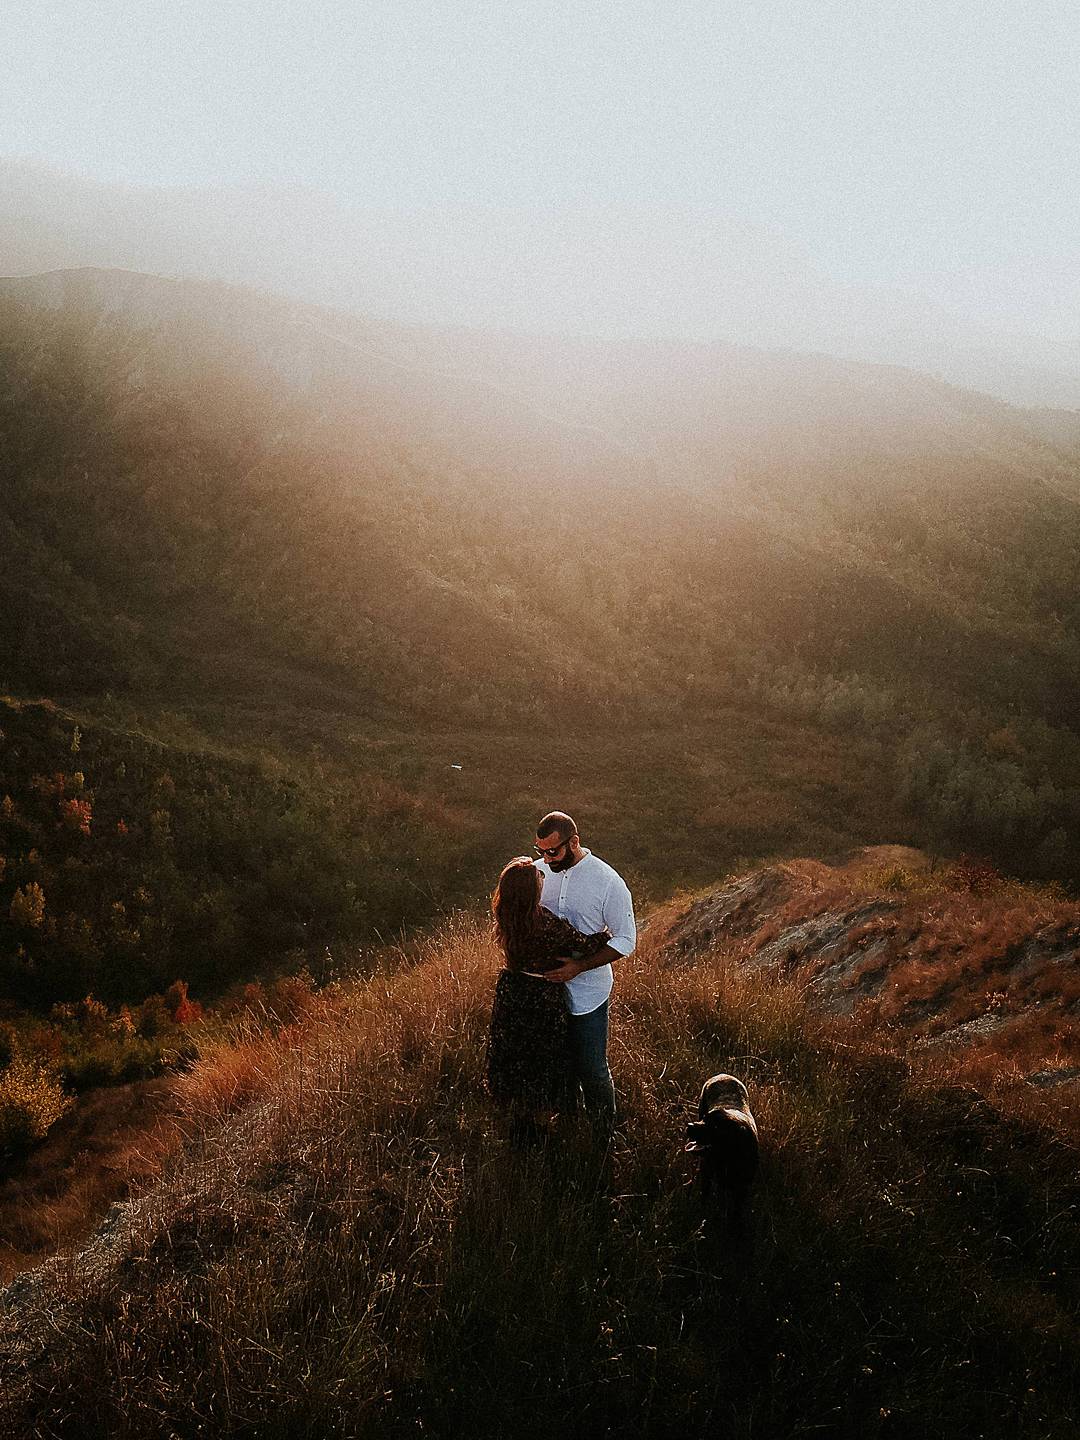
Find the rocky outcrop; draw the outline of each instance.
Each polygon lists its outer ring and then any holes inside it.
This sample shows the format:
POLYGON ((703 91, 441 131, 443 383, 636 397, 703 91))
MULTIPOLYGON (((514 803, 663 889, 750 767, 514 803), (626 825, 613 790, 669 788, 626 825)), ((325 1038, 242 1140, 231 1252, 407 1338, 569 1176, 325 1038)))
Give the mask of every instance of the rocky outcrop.
MULTIPOLYGON (((665 939, 666 964, 685 967, 724 951, 742 968, 796 980, 813 1010, 832 1016, 852 1016, 869 1002, 897 1043, 940 1053, 991 1044, 1025 1054, 1034 1031, 1044 1035, 1048 1051, 1080 1052, 1080 961, 1080 906, 1059 896, 971 867, 933 866, 926 854, 900 845, 862 849, 838 866, 805 859, 766 866, 734 878, 693 900, 670 920, 665 939)), ((1032 1071, 1031 1083, 1043 1086, 1072 1084, 1075 1070, 1056 1053, 1053 1062, 1032 1071)))

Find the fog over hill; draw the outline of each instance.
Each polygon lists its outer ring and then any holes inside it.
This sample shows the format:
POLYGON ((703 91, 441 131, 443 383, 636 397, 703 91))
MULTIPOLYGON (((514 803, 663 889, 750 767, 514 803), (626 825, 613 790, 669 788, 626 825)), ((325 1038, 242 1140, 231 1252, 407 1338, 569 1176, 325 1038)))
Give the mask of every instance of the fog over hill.
POLYGON ((800 252, 763 228, 713 215, 597 206, 593 211, 508 211, 445 205, 410 212, 351 208, 302 187, 209 189, 115 186, 9 161, 0 163, 0 274, 93 266, 131 269, 254 286, 302 301, 412 323, 586 336, 612 340, 673 338, 825 353, 853 360, 908 367, 1021 404, 1080 408, 1080 362, 1065 341, 981 323, 918 293, 840 283, 814 268, 800 252))
POLYGON ((264 367, 289 389, 324 406, 354 407, 368 389, 390 410, 413 402, 413 438, 436 423, 470 432, 475 443, 483 426, 506 443, 501 424, 542 435, 547 464, 569 436, 575 448, 606 452, 628 474, 644 461, 659 484, 714 489, 743 475, 768 473, 771 468, 875 457, 898 460, 931 455, 1033 465, 1042 473, 1057 474, 1080 450, 1080 413, 1065 410, 1020 410, 905 368, 721 342, 580 339, 444 326, 406 325, 229 287, 114 269, 82 268, 0 280, 0 293, 55 311, 80 307, 170 346, 231 345, 239 358, 264 367))
MULTIPOLYGON (((202 553, 202 582, 246 606, 245 632, 267 636, 289 627, 293 654, 336 656, 350 671, 366 652, 365 675, 466 676, 493 665, 502 675, 500 706, 553 672, 611 697, 627 682, 640 705, 659 683, 711 694, 738 652, 875 673, 887 684, 908 673, 1047 714, 1075 714, 1078 652, 1074 536, 1080 521, 1080 431, 1071 412, 1026 411, 900 368, 718 344, 578 341, 390 324, 216 285, 116 271, 80 270, 5 281, 14 387, 53 386, 56 393, 10 411, 10 452, 23 467, 40 446, 74 501, 90 436, 105 467, 92 504, 121 487, 124 507, 154 501, 131 535, 73 539, 63 556, 68 571, 87 542, 94 559, 157 534, 184 598, 167 623, 203 603, 181 571, 202 553), (626 676, 600 686, 585 679, 612 647, 634 659, 626 676), (526 624, 540 576, 556 583, 545 636, 526 624), (94 418, 65 409, 61 390, 73 365, 94 418), (259 580, 251 539, 259 532, 277 592, 259 580), (190 508, 211 477, 215 526, 190 508)), ((144 605, 163 577, 133 550, 125 577, 94 581, 124 591, 121 613, 144 605)))

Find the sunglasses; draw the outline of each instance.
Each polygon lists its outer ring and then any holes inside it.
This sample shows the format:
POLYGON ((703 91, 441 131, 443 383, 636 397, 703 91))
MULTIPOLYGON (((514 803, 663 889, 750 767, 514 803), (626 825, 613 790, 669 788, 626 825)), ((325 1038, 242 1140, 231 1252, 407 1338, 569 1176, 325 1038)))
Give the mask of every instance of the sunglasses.
POLYGON ((534 844, 532 848, 540 856, 546 859, 555 856, 569 844, 569 840, 564 840, 550 848, 545 848, 538 844, 534 844))

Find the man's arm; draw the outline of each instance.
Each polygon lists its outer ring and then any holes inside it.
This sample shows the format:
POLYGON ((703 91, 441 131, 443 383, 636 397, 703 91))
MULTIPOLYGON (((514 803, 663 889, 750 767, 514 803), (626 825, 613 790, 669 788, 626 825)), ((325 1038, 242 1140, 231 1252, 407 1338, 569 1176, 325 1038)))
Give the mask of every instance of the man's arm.
POLYGON ((563 959, 559 968, 547 972, 545 978, 559 982, 565 982, 584 972, 623 958, 632 952, 636 944, 636 924, 630 891, 621 877, 615 876, 604 899, 603 917, 606 928, 611 932, 611 939, 599 952, 583 960, 563 959))
POLYGON ((623 953, 608 943, 595 954, 583 959, 561 959, 561 963, 557 969, 550 970, 544 973, 544 978, 551 981, 564 982, 574 979, 579 974, 623 958, 623 953))

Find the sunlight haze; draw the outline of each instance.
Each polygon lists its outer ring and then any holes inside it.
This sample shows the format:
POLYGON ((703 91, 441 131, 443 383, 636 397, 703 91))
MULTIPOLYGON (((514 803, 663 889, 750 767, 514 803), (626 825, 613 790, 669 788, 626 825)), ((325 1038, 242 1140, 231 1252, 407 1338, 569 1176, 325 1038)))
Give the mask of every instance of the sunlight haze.
POLYGON ((59 8, 16 3, 0 19, 5 76, 0 92, 0 191, 6 271, 48 268, 17 242, 32 190, 95 181, 58 207, 70 212, 55 264, 92 263, 214 275, 394 318, 589 334, 718 338, 898 361, 1017 397, 1080 401, 1074 352, 1080 326, 1080 220, 1074 178, 1080 165, 1080 28, 1073 5, 838 3, 684 3, 329 4, 309 9, 278 3, 152 5, 126 0, 76 0, 59 8), (76 234, 83 209, 97 245, 76 234), (1001 364, 1026 368, 995 384, 1001 364))
POLYGON ((1080 1403, 1080 7, 1069 0, 130 0, 0 3, 0 1438, 543 1439, 1077 1440, 1080 1403))

